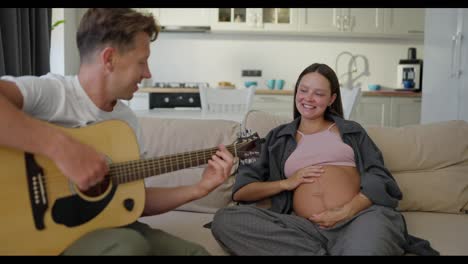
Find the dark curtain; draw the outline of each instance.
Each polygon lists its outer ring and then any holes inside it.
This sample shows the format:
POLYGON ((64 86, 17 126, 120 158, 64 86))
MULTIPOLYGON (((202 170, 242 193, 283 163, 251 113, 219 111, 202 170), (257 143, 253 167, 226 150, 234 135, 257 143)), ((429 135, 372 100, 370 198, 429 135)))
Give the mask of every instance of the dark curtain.
POLYGON ((50 50, 51 22, 52 11, 51 8, 0 8, 0 76, 5 75, 19 76, 26 75, 32 75, 39 76, 50 72, 50 50))

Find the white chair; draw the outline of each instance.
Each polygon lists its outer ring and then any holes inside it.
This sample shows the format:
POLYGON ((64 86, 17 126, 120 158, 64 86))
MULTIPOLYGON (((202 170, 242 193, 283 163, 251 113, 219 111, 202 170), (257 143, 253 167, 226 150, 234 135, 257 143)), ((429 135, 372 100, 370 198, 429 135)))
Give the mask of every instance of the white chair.
POLYGON ((252 105, 256 87, 252 86, 248 88, 240 89, 234 89, 212 88, 203 86, 199 88, 202 112, 207 113, 232 113, 245 114, 250 110, 252 105))
POLYGON ((341 95, 342 102, 343 108, 343 114, 345 119, 350 119, 351 115, 355 110, 357 104, 358 104, 360 96, 361 96, 361 88, 359 87, 355 87, 349 88, 345 87, 341 87, 340 91, 341 95))

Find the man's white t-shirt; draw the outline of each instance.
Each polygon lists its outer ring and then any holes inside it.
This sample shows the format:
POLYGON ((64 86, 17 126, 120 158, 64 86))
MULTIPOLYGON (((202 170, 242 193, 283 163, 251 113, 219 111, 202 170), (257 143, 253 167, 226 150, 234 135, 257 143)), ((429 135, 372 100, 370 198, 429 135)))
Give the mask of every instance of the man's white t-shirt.
POLYGON ((138 141, 140 149, 140 154, 143 158, 146 154, 142 138, 142 133, 135 113, 126 105, 120 101, 115 105, 113 111, 109 112, 104 111, 98 108, 88 96, 80 84, 77 76, 65 76, 49 73, 40 77, 34 76, 23 76, 19 77, 7 76, 3 76, 1 79, 13 82, 18 86, 20 91, 23 96, 23 111, 36 118, 42 120, 62 126, 72 128, 83 127, 98 122, 113 119, 117 119, 125 121, 134 131, 138 141))

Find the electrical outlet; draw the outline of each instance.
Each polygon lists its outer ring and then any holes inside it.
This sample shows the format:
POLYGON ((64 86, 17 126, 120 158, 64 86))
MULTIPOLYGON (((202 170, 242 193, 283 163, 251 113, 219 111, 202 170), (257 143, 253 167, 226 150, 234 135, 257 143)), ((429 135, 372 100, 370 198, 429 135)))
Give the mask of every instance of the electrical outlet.
POLYGON ((262 71, 260 70, 242 70, 241 72, 241 76, 244 77, 261 77, 262 75, 262 71))

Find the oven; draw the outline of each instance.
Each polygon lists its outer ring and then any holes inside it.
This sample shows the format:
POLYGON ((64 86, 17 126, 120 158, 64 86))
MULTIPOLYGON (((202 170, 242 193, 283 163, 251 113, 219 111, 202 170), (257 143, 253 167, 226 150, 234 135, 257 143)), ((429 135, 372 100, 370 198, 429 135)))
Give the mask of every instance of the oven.
POLYGON ((191 107, 189 108, 197 107, 201 107, 200 97, 199 93, 190 93, 172 92, 168 91, 167 93, 161 92, 163 93, 150 93, 149 102, 149 109, 158 108, 165 108, 186 107, 191 107))
POLYGON ((158 108, 201 108, 201 103, 198 88, 203 85, 209 87, 208 83, 186 82, 187 83, 174 82, 164 83, 160 82, 156 82, 153 87, 156 88, 161 88, 159 92, 155 93, 150 93, 149 98, 149 109, 158 108))

